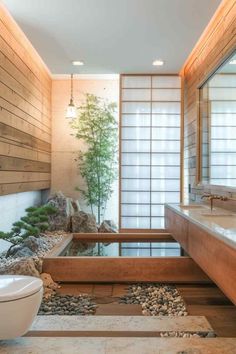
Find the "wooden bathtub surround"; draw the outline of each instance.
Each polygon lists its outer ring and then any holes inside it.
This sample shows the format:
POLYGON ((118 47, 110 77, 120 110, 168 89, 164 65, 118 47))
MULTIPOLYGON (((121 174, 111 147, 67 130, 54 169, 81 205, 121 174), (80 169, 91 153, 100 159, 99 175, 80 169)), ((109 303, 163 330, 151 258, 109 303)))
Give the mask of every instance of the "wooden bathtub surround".
POLYGON ((45 257, 47 258, 50 257, 56 257, 60 255, 65 249, 73 239, 73 234, 71 233, 67 233, 69 234, 66 234, 63 240, 57 244, 49 251, 45 257))
POLYGON ((4 6, 0 4, 0 113, 0 195, 9 194, 19 192, 46 189, 50 187, 51 171, 51 84, 52 82, 49 71, 36 51, 4 6))
POLYGON ((136 232, 130 233, 125 233, 121 232, 123 233, 74 233, 72 237, 77 240, 87 241, 85 240, 93 241, 97 241, 101 242, 105 241, 120 242, 137 242, 142 241, 145 239, 146 242, 176 242, 173 238, 170 233, 164 232, 166 233, 151 233, 147 235, 146 233, 139 233, 141 232, 135 233, 136 232))
POLYGON ((169 233, 153 234, 127 234, 121 233, 101 234, 78 233, 74 235, 70 234, 45 257, 43 261, 43 272, 50 273, 55 281, 68 282, 162 282, 178 283, 183 282, 209 282, 209 278, 206 275, 192 259, 188 257, 88 257, 65 257, 59 256, 72 240, 72 238, 83 241, 92 241, 135 242, 140 242, 144 241, 151 242, 174 242, 173 238, 169 233))
POLYGON ((52 258, 45 258, 43 262, 43 272, 50 273, 52 277, 55 281, 68 282, 111 282, 115 283, 126 282, 168 282, 172 283, 195 282, 209 282, 209 278, 205 275, 194 261, 188 257, 128 257, 56 257, 52 258))
POLYGON ((166 226, 168 230, 190 256, 201 268, 219 287, 232 302, 236 305, 236 250, 232 247, 231 247, 223 241, 217 238, 192 222, 181 216, 166 206, 165 212, 166 218, 166 226))

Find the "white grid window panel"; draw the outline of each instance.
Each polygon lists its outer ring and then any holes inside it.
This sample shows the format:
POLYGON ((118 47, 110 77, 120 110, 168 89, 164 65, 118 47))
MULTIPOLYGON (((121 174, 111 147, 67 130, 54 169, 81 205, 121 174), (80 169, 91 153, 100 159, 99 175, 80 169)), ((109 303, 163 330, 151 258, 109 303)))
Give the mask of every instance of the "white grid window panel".
POLYGON ((147 75, 143 76, 123 75, 121 80, 121 143, 120 148, 121 152, 120 191, 121 201, 121 229, 164 229, 164 203, 178 203, 180 199, 180 144, 181 82, 179 77, 174 75, 147 75))

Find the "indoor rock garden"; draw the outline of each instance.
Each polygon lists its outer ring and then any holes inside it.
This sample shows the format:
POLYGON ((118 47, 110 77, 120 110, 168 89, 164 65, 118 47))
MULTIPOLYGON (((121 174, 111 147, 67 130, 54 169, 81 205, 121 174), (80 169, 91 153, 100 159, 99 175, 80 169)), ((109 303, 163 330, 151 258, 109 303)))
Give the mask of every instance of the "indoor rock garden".
MULTIPOLYGON (((33 207, 26 210, 26 215, 13 225, 11 232, 7 233, 1 232, 1 249, 6 248, 0 252, 0 274, 15 274, 30 275, 39 277, 43 280, 44 286, 44 297, 38 315, 59 315, 70 316, 75 315, 79 316, 90 315, 95 315, 99 304, 96 298, 88 294, 70 295, 60 293, 60 284, 54 282, 50 275, 42 272, 42 267, 43 257, 54 247, 61 242, 66 235, 71 232, 87 232, 91 233, 104 232, 116 232, 114 224, 108 221, 103 221, 99 227, 96 222, 96 218, 92 215, 79 210, 79 203, 69 198, 67 198, 60 192, 49 198, 46 204, 40 207, 33 207)), ((141 306, 141 313, 145 316, 187 316, 188 314, 183 299, 178 292, 174 285, 160 284, 131 284, 126 286, 126 294, 117 298, 116 301, 123 305, 137 304, 141 306)), ((215 336, 215 333, 200 333, 162 332, 160 336, 190 337, 215 336)))

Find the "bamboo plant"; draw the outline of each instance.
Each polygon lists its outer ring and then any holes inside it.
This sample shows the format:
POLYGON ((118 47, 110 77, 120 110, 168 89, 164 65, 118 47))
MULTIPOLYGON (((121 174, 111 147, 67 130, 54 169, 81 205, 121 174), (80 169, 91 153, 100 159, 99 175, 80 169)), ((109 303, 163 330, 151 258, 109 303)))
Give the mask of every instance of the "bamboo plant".
POLYGON ((86 183, 86 188, 75 187, 81 192, 88 206, 90 206, 92 214, 97 214, 97 222, 100 224, 105 212, 107 203, 113 192, 112 185, 117 175, 117 154, 118 132, 118 125, 115 117, 116 107, 116 103, 110 103, 103 99, 92 94, 86 94, 86 101, 78 109, 78 117, 71 122, 71 126, 75 132, 73 135, 84 142, 86 147, 85 151, 79 151, 78 160, 78 165, 80 173, 86 183))

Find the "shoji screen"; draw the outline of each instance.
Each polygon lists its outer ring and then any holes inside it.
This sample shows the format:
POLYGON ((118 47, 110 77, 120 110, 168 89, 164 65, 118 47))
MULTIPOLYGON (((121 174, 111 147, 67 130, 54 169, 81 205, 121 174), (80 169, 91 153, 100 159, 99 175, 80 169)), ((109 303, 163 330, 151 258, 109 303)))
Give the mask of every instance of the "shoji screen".
POLYGON ((178 203, 180 198, 180 133, 181 85, 179 76, 171 76, 151 75, 143 76, 121 75, 121 87, 120 158, 120 229, 164 229, 164 203, 178 203))

